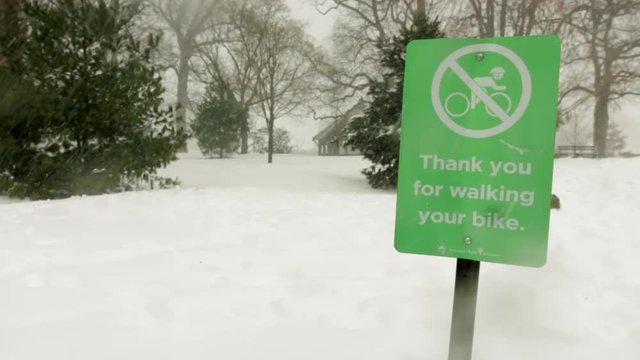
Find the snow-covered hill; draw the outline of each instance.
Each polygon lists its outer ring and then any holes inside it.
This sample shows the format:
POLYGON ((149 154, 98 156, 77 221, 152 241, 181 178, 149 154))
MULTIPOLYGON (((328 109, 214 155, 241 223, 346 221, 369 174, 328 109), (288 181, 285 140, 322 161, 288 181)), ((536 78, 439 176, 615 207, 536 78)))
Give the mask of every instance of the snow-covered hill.
MULTIPOLYGON (((455 259, 399 254, 393 248, 395 194, 369 189, 359 171, 366 163, 355 157, 326 158, 290 155, 276 157, 274 165, 266 165, 262 156, 220 160, 186 157, 163 172, 183 179, 182 189, 79 198, 57 201, 0 204, 0 360, 251 359, 297 360, 358 359, 445 359, 447 353, 455 267, 455 259)), ((635 270, 640 254, 640 159, 563 159, 556 162, 554 192, 560 196, 563 209, 552 212, 548 265, 537 269, 482 263, 476 325, 474 359, 636 359, 640 350, 640 282, 635 270)))

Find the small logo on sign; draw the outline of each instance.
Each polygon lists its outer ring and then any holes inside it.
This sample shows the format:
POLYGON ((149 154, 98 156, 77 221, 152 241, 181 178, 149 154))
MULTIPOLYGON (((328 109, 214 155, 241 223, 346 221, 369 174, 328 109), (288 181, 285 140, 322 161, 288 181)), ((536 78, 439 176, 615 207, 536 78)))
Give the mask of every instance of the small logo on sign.
POLYGON ((447 249, 446 245, 444 243, 440 243, 437 248, 438 250, 441 254, 445 254, 447 249))

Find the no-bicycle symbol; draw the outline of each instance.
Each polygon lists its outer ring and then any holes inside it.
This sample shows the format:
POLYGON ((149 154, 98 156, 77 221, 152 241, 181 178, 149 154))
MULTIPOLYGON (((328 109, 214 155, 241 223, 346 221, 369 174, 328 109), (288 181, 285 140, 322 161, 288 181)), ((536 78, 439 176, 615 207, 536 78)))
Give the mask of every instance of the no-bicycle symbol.
POLYGON ((478 138, 492 137, 507 130, 515 124, 527 110, 531 96, 531 79, 528 68, 518 55, 506 47, 495 44, 475 44, 458 49, 445 58, 435 72, 431 91, 434 110, 445 125, 453 131, 465 137, 478 138), (489 74, 470 75, 470 69, 464 67, 474 67, 474 62, 486 61, 492 64, 489 74), (446 81, 448 86, 443 86, 443 80, 449 71, 459 79, 458 84, 450 85, 451 81, 446 81), (506 83, 515 84, 507 87, 506 83), (460 61, 465 62, 461 66, 460 61))

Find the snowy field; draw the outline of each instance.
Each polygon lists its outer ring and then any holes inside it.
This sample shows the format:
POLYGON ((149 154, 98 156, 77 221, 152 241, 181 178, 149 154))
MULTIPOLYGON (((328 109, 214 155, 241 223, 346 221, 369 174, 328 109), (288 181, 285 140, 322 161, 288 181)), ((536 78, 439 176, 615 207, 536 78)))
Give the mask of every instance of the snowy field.
MULTIPOLYGON (((278 156, 270 167, 263 157, 251 156, 215 161, 187 155, 162 173, 183 179, 182 189, 122 194, 43 202, 0 203, 0 360, 201 360, 271 359, 276 360, 391 360, 446 359, 452 303, 455 259, 399 254, 393 248, 395 194, 369 189, 359 171, 366 164, 358 157, 321 158, 314 156, 278 156)), ((554 190, 561 198, 562 209, 552 213, 548 264, 539 269, 482 263, 473 359, 499 360, 580 359, 637 359, 640 352, 640 279, 635 272, 640 256, 640 158, 599 160, 565 159, 556 162, 554 190)))

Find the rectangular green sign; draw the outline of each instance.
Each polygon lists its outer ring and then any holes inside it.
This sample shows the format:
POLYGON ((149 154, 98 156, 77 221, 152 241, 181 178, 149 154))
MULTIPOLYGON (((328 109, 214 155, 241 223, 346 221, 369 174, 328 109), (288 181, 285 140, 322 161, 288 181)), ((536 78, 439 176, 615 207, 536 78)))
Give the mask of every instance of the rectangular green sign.
POLYGON ((505 38, 417 40, 409 43, 406 60, 396 222, 395 247, 400 252, 434 255, 527 266, 542 266, 546 262, 556 121, 560 52, 560 41, 555 35, 505 38))

